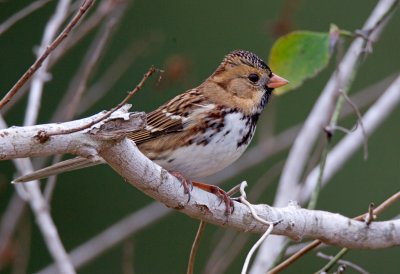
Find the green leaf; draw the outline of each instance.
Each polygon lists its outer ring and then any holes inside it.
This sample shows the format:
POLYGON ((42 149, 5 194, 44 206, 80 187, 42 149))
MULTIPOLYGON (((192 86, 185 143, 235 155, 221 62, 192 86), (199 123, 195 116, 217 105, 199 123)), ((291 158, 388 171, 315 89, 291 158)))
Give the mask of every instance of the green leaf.
POLYGON ((318 74, 328 64, 330 57, 330 35, 328 32, 324 33, 307 31, 295 31, 283 36, 276 41, 271 50, 269 58, 269 64, 273 72, 286 79, 291 83, 275 90, 275 94, 280 95, 288 91, 296 88, 302 85, 305 80, 318 74))

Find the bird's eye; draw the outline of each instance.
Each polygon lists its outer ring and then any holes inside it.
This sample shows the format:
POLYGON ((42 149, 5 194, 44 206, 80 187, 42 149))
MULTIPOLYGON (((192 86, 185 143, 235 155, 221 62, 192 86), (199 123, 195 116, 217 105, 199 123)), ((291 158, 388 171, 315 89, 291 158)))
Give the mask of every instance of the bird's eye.
POLYGON ((259 75, 255 74, 256 73, 252 73, 248 75, 248 78, 251 82, 256 83, 259 79, 259 75))

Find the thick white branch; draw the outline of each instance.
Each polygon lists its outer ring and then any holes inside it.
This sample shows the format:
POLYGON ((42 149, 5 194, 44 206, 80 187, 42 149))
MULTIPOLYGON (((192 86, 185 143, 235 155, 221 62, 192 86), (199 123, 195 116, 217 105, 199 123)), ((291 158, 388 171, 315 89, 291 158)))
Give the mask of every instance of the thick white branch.
MULTIPOLYGON (((100 155, 104 160, 128 182, 148 195, 170 207, 182 212, 194 218, 200 219, 224 227, 230 227, 242 231, 257 233, 263 233, 268 228, 253 218, 251 213, 245 205, 235 202, 235 212, 230 216, 226 218, 224 206, 216 196, 196 188, 191 192, 191 199, 187 203, 187 196, 184 192, 180 182, 165 170, 147 158, 140 152, 132 141, 124 139, 112 144, 107 144, 101 148, 100 155)), ((318 238, 327 243, 350 248, 383 248, 400 244, 400 220, 373 223, 368 226, 364 222, 355 221, 338 214, 320 211, 302 209, 294 205, 281 208, 275 208, 260 204, 254 206, 258 215, 262 218, 269 221, 284 220, 272 230, 274 234, 284 235, 296 240, 300 240, 305 237, 318 238)))
MULTIPOLYGON (((21 127, 11 127, 6 129, 0 130, 0 160, 6 160, 18 158, 45 156, 57 154, 76 154, 85 157, 89 157, 97 154, 95 148, 98 144, 92 137, 96 135, 86 134, 90 131, 95 131, 104 124, 100 123, 89 129, 69 134, 53 135, 46 140, 46 135, 66 130, 77 128, 88 124, 103 114, 102 112, 90 117, 69 122, 21 127)), ((126 105, 118 111, 113 114, 106 121, 116 120, 117 118, 131 121, 132 123, 124 126, 129 127, 124 130, 137 130, 144 126, 144 113, 127 113, 131 105, 126 105)))
MULTIPOLYGON (((57 153, 76 153, 84 157, 89 150, 94 156, 100 156, 128 182, 148 195, 170 207, 196 218, 224 227, 230 227, 242 231, 257 233, 263 233, 267 227, 253 218, 251 213, 247 207, 235 201, 235 211, 230 217, 225 216, 225 207, 216 196, 197 188, 192 189, 190 202, 184 192, 180 182, 167 171, 150 160, 142 154, 131 140, 122 137, 125 130, 131 131, 132 127, 143 126, 143 115, 126 113, 127 108, 115 114, 109 119, 82 132, 52 136, 47 140, 42 140, 41 147, 42 154, 35 148, 38 144, 36 135, 38 130, 49 132, 55 127, 64 129, 83 122, 81 120, 60 124, 52 124, 33 127, 11 128, 0 133, 4 140, 13 143, 9 144, 1 143, 6 148, 21 145, 21 139, 17 142, 9 135, 20 133, 25 143, 23 147, 31 147, 30 151, 34 156, 51 154, 51 148, 57 153), (56 147, 59 142, 68 142, 67 146, 58 145, 65 150, 56 147)), ((306 210, 293 205, 281 208, 275 208, 264 205, 256 205, 255 209, 260 217, 269 221, 284 220, 272 230, 274 234, 285 235, 296 240, 306 237, 321 239, 327 243, 350 248, 384 248, 400 244, 400 221, 374 222, 368 226, 361 222, 355 221, 340 215, 327 212, 306 210)), ((15 147, 13 151, 21 152, 5 158, 11 158, 33 156, 27 151, 15 147)))

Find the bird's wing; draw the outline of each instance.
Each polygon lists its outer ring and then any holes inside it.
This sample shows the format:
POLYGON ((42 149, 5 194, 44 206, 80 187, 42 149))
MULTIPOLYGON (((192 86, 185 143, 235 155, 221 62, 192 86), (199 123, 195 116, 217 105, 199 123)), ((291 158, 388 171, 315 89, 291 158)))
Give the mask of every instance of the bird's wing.
POLYGON ((196 119, 194 114, 205 109, 210 105, 198 91, 197 89, 192 89, 192 90, 177 96, 173 99, 147 115, 147 125, 144 130, 133 132, 126 137, 131 138, 137 145, 148 141, 163 135, 182 131, 196 119))

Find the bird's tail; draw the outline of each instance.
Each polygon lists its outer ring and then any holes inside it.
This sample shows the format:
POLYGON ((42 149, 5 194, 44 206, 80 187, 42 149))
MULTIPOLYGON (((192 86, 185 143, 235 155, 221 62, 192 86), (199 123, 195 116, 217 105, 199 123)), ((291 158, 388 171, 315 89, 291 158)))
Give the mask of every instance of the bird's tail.
POLYGON ((90 159, 82 157, 77 157, 75 158, 69 159, 55 164, 39 170, 33 172, 20 177, 13 180, 13 183, 21 183, 45 178, 62 173, 92 166, 97 165, 104 163, 104 161, 101 157, 97 157, 90 159))

